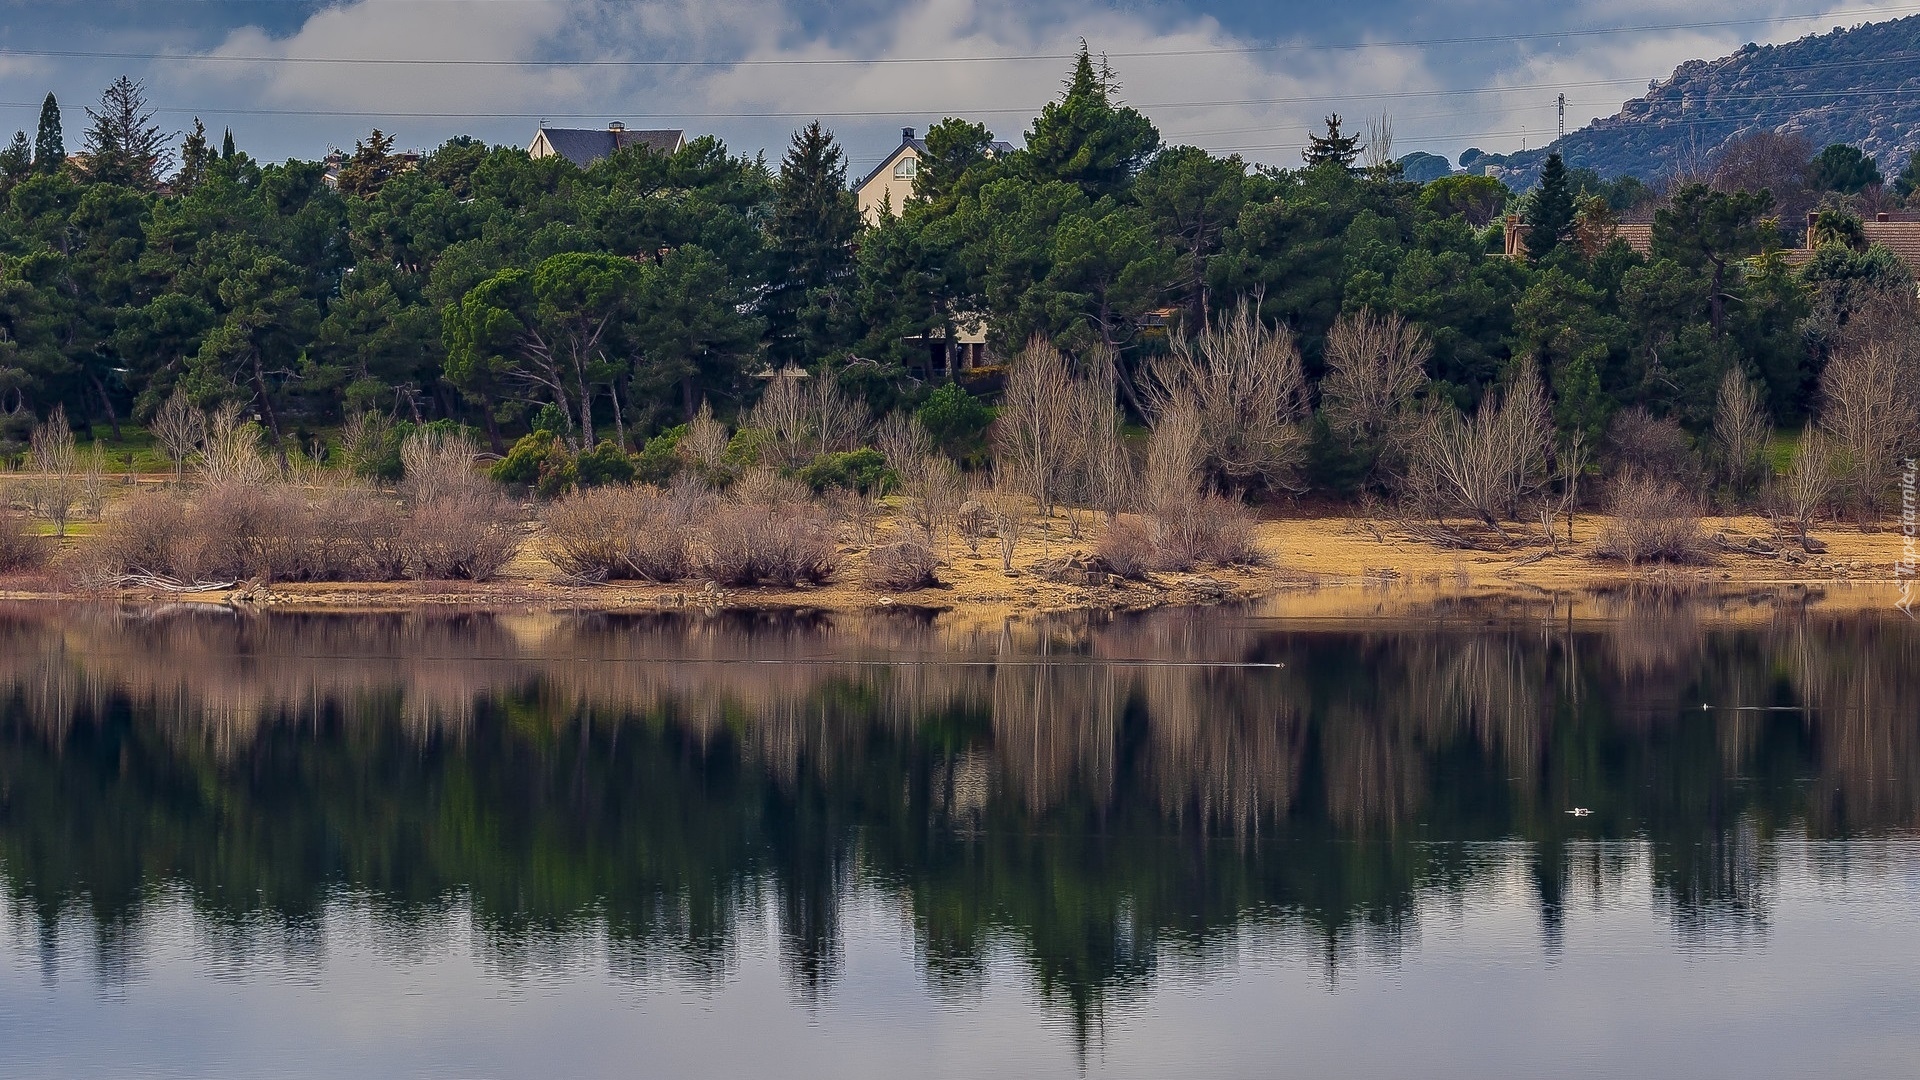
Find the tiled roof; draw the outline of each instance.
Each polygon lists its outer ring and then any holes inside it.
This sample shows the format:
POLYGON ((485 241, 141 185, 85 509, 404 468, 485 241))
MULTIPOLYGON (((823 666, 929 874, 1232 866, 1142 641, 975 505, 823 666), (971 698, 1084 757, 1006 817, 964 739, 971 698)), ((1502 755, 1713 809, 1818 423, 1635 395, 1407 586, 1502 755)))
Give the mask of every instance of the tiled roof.
POLYGON ((1649 224, 1618 224, 1615 231, 1616 238, 1623 241, 1634 251, 1644 256, 1651 254, 1651 240, 1653 227, 1649 224))
POLYGON ((1920 222, 1909 221, 1863 222, 1862 227, 1866 240, 1871 244, 1878 244, 1890 250, 1920 277, 1920 222))
POLYGON ((615 150, 638 146, 662 153, 673 153, 684 144, 684 131, 677 129, 644 130, 581 129, 546 127, 538 129, 556 153, 583 168, 612 154, 615 150))

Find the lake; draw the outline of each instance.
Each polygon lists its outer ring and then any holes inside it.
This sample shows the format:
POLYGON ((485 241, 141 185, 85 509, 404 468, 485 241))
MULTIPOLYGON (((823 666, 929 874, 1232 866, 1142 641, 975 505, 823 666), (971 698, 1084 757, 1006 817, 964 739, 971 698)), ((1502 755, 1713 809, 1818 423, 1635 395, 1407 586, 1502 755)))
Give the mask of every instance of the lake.
POLYGON ((1587 1076, 1914 1076, 1920 1056, 1920 627, 1892 610, 1832 608, 1781 595, 1682 601, 1655 596, 1436 603, 1380 619, 1295 617, 1271 607, 1071 617, 971 628, 912 612, 866 616, 497 614, 251 615, 194 608, 0 605, 0 1075, 210 1077, 1587 1076))

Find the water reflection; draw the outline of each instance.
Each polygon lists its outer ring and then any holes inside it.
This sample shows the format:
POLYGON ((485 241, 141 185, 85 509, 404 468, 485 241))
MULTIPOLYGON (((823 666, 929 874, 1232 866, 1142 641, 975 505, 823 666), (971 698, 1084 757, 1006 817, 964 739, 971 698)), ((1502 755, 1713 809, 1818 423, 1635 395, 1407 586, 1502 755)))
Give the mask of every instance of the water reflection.
MULTIPOLYGON (((1603 619, 1573 618, 1558 605, 1441 611, 1400 624, 1298 624, 1245 613, 1166 613, 959 631, 923 617, 243 616, 203 611, 19 608, 0 610, 0 876, 47 981, 59 979, 63 936, 90 935, 90 970, 108 989, 141 978, 153 907, 184 903, 211 968, 240 973, 262 957, 317 979, 326 965, 328 912, 345 901, 377 911, 381 950, 403 960, 469 918, 490 965, 508 975, 568 965, 589 951, 622 977, 715 984, 740 963, 759 913, 770 913, 789 990, 804 1001, 829 999, 845 966, 847 904, 875 896, 909 922, 924 982, 947 1001, 977 996, 996 955, 1018 956, 1036 992, 1083 1040, 1108 1011, 1170 969, 1206 970, 1251 940, 1311 954, 1330 980, 1357 957, 1397 955, 1422 909, 1460 905, 1512 875, 1524 881, 1547 956, 1560 952, 1570 904, 1652 903, 1684 948, 1736 947, 1767 936, 1782 839, 1910 835, 1920 824, 1920 636, 1905 619, 1764 607, 1738 612, 1624 600, 1603 619)), ((1818 872, 1843 877, 1853 855, 1840 846, 1818 872)))

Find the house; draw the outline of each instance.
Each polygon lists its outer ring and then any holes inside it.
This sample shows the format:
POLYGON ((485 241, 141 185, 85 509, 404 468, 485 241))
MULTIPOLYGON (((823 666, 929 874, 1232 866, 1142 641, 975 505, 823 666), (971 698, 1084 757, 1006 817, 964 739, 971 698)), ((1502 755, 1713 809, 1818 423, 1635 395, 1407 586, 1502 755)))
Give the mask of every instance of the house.
POLYGON ((674 154, 686 145, 685 132, 677 129, 641 130, 628 131, 623 123, 615 121, 600 129, 561 128, 541 124, 527 149, 530 158, 538 159, 560 155, 579 167, 585 168, 621 149, 638 146, 663 154, 674 154))
MULTIPOLYGON (((868 223, 877 221, 883 204, 897 214, 912 195, 920 161, 927 151, 925 141, 917 138, 914 127, 902 128, 902 140, 880 164, 856 185, 860 212, 868 223)), ((994 157, 1011 152, 1014 148, 1007 142, 992 142, 987 155, 994 157)))

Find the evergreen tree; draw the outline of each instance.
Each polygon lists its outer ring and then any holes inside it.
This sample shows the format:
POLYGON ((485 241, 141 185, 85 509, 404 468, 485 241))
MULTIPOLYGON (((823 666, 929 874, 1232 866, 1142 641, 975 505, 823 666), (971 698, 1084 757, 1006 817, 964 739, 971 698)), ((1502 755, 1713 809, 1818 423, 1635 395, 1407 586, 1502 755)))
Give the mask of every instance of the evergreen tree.
POLYGON ((925 141, 926 153, 921 156, 914 180, 914 193, 919 198, 936 201, 954 193, 955 184, 967 170, 988 159, 992 151, 993 135, 985 125, 954 118, 948 118, 928 130, 925 141))
POLYGON ((338 178, 338 190, 343 194, 372 198, 394 173, 393 138, 375 127, 366 141, 356 141, 355 152, 340 171, 338 178))
POLYGON ((220 154, 221 160, 231 160, 235 154, 235 142, 229 127, 224 132, 220 154))
POLYGON ((772 337, 771 347, 776 363, 815 361, 840 341, 837 328, 844 325, 851 312, 846 287, 854 265, 852 242, 860 224, 857 196, 848 188, 843 154, 828 131, 816 121, 794 135, 775 184, 775 199, 768 227, 773 272, 767 306, 772 337))
POLYGON ((1529 257, 1536 261, 1544 258, 1570 237, 1575 221, 1575 200, 1561 156, 1556 153, 1549 155, 1542 172, 1540 184, 1528 201, 1524 221, 1528 228, 1526 243, 1529 257))
POLYGON ((144 191, 156 190, 171 158, 165 137, 153 123, 154 113, 145 100, 144 86, 123 75, 110 84, 102 93, 99 109, 87 109, 91 123, 86 138, 88 176, 98 182, 114 183, 144 191))
POLYGON ((204 125, 196 116, 194 123, 194 129, 184 140, 181 152, 181 167, 172 184, 173 190, 182 195, 189 193, 205 179, 211 156, 204 125))
POLYGON ((1141 112, 1114 104, 1115 79, 1107 68, 1095 69, 1084 41, 1062 99, 1046 104, 1027 135, 1022 160, 1026 173, 1035 180, 1060 180, 1077 185, 1091 197, 1118 194, 1160 146, 1160 134, 1141 112))
POLYGON ((49 93, 43 102, 34 143, 34 164, 38 172, 47 173, 56 172, 65 161, 66 157, 60 110, 53 94, 49 93))
POLYGON ((1894 180, 1893 187, 1896 194, 1902 200, 1911 201, 1916 191, 1920 191, 1920 152, 1910 155, 1903 170, 1894 180))
POLYGON ((1855 195, 1867 187, 1880 185, 1882 178, 1874 160, 1855 146, 1835 143, 1826 147, 1813 160, 1812 166, 1815 185, 1823 190, 1855 195))
POLYGON ((24 131, 17 131, 7 149, 0 153, 0 177, 9 183, 16 182, 26 176, 31 170, 32 159, 30 145, 24 131))
POLYGON ((1337 113, 1326 118, 1327 132, 1324 136, 1308 135, 1309 144, 1303 155, 1306 166, 1311 168, 1330 163, 1350 171, 1364 149, 1358 135, 1344 135, 1342 129, 1342 119, 1337 113))

